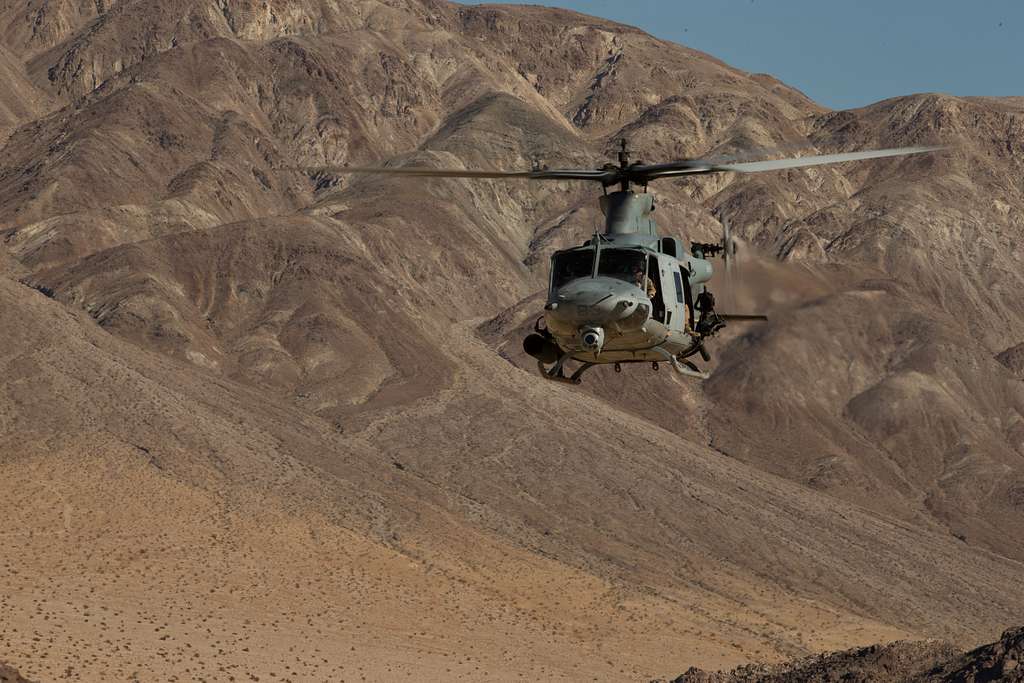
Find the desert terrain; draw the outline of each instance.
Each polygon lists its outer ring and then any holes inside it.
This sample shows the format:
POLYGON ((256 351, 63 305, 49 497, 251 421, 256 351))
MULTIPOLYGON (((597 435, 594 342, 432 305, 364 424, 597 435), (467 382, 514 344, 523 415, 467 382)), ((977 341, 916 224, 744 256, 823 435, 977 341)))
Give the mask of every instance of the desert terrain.
POLYGON ((1024 615, 1024 138, 1024 99, 914 94, 850 111, 831 111, 768 75, 742 72, 704 54, 601 19, 540 7, 462 6, 436 0, 0 0, 0 491, 0 659, 29 680, 643 680, 783 661, 896 640, 945 640, 944 658, 996 641, 1024 615), (594 188, 582 184, 348 177, 337 166, 385 163, 505 169, 603 165, 624 135, 645 162, 777 148, 811 153, 924 144, 948 145, 940 154, 739 177, 730 174, 652 184, 664 233, 706 242, 717 239, 726 218, 744 241, 739 278, 715 283, 723 309, 768 312, 769 323, 733 325, 719 336, 704 384, 644 368, 590 373, 580 388, 544 382, 520 347, 542 304, 550 253, 592 235, 598 222, 594 188))

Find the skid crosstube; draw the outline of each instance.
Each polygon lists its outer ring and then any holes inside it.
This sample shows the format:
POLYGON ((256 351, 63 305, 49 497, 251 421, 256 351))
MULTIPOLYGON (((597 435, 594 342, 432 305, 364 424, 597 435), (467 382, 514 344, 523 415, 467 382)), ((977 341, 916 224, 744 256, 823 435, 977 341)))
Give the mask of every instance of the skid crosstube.
POLYGON ((688 361, 681 361, 668 351, 660 347, 654 347, 648 350, 654 351, 663 357, 664 361, 624 361, 601 363, 586 361, 568 377, 562 372, 565 362, 571 359, 573 352, 566 352, 549 368, 545 368, 544 363, 540 361, 537 362, 539 372, 546 379, 559 382, 576 385, 580 384, 582 375, 593 366, 601 364, 614 364, 618 372, 622 363, 652 362, 656 368, 658 362, 668 362, 679 374, 696 379, 704 380, 709 378, 709 374, 701 371, 692 363, 688 361))

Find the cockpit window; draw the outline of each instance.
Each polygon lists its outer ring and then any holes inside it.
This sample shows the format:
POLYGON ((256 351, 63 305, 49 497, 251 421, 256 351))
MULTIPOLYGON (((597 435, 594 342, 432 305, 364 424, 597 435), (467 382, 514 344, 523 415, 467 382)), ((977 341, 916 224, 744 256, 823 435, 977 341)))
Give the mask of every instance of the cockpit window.
POLYGON ((600 253, 600 259, 598 267, 598 274, 619 279, 636 284, 646 273, 646 258, 643 252, 630 249, 602 249, 600 253))
POLYGON ((556 255, 554 260, 552 282, 553 288, 557 289, 571 280, 583 277, 590 277, 593 269, 594 249, 583 249, 579 250, 569 251, 556 255))

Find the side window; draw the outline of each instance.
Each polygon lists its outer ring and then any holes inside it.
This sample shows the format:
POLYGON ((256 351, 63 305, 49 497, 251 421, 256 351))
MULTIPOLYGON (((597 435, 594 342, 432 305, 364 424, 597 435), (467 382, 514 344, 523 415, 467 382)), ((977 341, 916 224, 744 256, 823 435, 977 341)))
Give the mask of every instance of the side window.
POLYGON ((685 304, 683 285, 679 269, 673 270, 676 294, 677 303, 685 304))

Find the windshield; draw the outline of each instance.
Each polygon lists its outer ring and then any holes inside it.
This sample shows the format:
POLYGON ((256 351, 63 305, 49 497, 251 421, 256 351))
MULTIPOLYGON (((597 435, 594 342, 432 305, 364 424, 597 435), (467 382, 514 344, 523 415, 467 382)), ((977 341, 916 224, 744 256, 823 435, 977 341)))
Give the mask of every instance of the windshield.
POLYGON ((601 249, 598 274, 615 278, 639 285, 644 277, 646 269, 646 257, 643 252, 631 249, 601 249))
POLYGON ((583 277, 590 277, 592 273, 594 253, 594 249, 584 249, 565 252, 555 256, 553 266, 552 286, 556 290, 571 280, 583 277))

